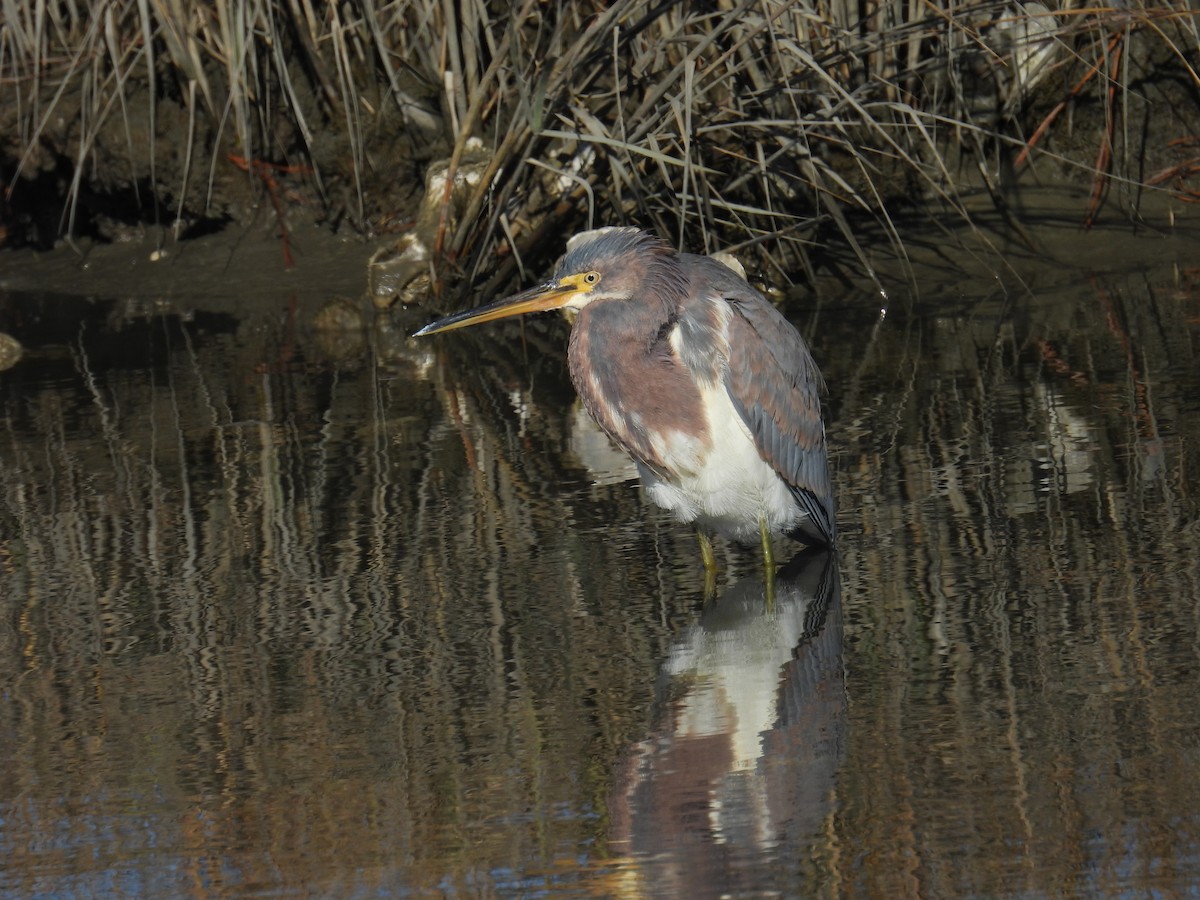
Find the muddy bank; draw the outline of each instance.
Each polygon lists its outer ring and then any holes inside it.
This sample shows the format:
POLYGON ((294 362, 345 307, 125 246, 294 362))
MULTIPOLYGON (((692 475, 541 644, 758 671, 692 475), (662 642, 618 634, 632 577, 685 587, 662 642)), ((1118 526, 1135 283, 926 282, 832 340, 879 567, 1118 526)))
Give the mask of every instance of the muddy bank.
POLYGON ((361 297, 367 286, 367 262, 378 244, 357 236, 339 236, 316 224, 291 232, 291 267, 284 260, 282 243, 273 223, 260 221, 248 227, 231 227, 213 235, 182 241, 170 240, 165 234, 143 233, 141 237, 117 243, 83 241, 46 252, 11 251, 0 254, 0 292, 50 294, 88 299, 126 299, 135 304, 161 304, 177 309, 195 308, 244 314, 284 298, 293 298, 304 307, 336 296, 361 297))
MULTIPOLYGON (((304 308, 338 296, 369 301, 371 257, 385 257, 396 244, 395 238, 336 234, 315 222, 289 229, 286 247, 272 212, 262 209, 254 222, 197 238, 173 241, 166 232, 143 229, 120 242, 80 240, 43 253, 29 249, 0 251, 0 293, 30 293, 168 304, 176 307, 247 313, 270 298, 293 297, 304 308)), ((971 278, 1008 282, 1021 273, 1040 269, 1062 272, 1066 278, 1078 267, 1128 267, 1193 239, 1200 210, 1161 191, 1142 195, 1138 212, 1117 208, 1098 226, 1085 231, 1080 210, 1089 193, 1081 186, 1027 189, 1011 193, 1008 215, 995 209, 985 191, 976 189, 964 206, 971 223, 948 217, 932 232, 921 214, 896 214, 893 235, 867 222, 856 233, 872 267, 895 288, 917 277, 922 268, 956 270, 971 278)), ((820 249, 830 264, 816 282, 795 288, 801 294, 819 294, 855 270, 852 250, 835 239, 820 249)), ((407 306, 455 307, 483 302, 479 289, 459 284, 436 304, 418 294, 408 294, 393 314, 417 322, 426 314, 407 306)), ((760 284, 778 290, 787 289, 788 279, 750 264, 750 273, 760 284)), ((561 254, 566 236, 548 237, 548 255, 561 254)), ((534 268, 526 276, 534 279, 545 272, 534 268)))

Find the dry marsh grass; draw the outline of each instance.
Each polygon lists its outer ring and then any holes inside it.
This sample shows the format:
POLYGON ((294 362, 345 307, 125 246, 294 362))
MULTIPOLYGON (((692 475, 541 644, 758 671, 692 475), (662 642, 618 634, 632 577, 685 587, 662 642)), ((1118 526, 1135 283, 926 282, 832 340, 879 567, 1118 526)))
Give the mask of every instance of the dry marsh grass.
POLYGON ((1200 128, 1197 12, 1182 0, 1156 5, 1048 8, 1039 3, 920 4, 906 0, 860 4, 823 0, 680 3, 449 3, 426 0, 338 5, 302 0, 223 0, 197 5, 165 0, 127 2, 0 2, 0 164, 9 237, 44 244, 64 234, 99 232, 111 221, 156 221, 183 234, 200 223, 239 218, 266 193, 281 215, 297 206, 374 231, 402 228, 428 161, 447 158, 452 176, 475 136, 488 148, 481 179, 452 209, 448 196, 434 236, 438 281, 510 280, 521 262, 565 231, 596 221, 636 221, 692 246, 762 248, 761 260, 784 276, 814 267, 813 244, 830 235, 869 271, 851 222, 866 214, 891 232, 889 210, 916 205, 962 217, 964 191, 987 190, 1000 208, 1016 181, 1076 179, 1091 186, 1081 218, 1094 221, 1115 187, 1126 210, 1148 189, 1194 199, 1196 167, 1188 149, 1200 128))

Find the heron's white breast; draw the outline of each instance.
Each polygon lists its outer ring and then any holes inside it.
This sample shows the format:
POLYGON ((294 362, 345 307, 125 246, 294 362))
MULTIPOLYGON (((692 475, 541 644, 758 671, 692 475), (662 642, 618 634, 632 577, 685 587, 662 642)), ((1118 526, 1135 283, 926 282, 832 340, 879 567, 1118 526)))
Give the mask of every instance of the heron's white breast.
POLYGON ((760 455, 748 427, 739 414, 722 383, 701 386, 702 404, 707 416, 708 438, 674 431, 652 432, 654 445, 670 474, 667 480, 642 467, 642 475, 649 497, 659 506, 670 511, 682 522, 697 521, 733 539, 753 543, 759 540, 759 518, 764 519, 773 534, 790 530, 804 514, 786 484, 760 455))

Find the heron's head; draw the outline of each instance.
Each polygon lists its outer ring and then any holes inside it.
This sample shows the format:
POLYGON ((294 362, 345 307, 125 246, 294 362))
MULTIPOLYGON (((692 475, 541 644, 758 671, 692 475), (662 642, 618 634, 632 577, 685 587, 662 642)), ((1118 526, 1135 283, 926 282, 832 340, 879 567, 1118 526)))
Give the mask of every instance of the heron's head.
POLYGON ((672 249, 652 234, 630 227, 605 227, 581 233, 571 238, 552 278, 543 284, 477 309, 461 312, 432 323, 416 332, 417 337, 526 313, 558 309, 582 310, 588 304, 605 301, 627 301, 660 302, 665 306, 673 305, 686 288, 672 249))

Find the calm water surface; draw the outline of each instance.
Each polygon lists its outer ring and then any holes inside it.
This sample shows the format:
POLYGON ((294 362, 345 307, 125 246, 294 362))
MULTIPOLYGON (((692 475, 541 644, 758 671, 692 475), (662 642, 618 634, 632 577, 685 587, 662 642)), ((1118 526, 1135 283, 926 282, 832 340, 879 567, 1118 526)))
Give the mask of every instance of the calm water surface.
POLYGON ((0 377, 0 887, 5 896, 472 895, 702 896, 1171 894, 1200 885, 1200 240, 1061 232, 1039 260, 1017 253, 974 270, 952 260, 917 269, 918 294, 897 270, 886 317, 864 287, 830 286, 786 305, 825 369, 843 536, 838 556, 796 555, 783 571, 769 609, 755 554, 723 546, 716 596, 708 602, 694 536, 643 503, 629 467, 578 411, 565 372, 565 325, 552 319, 411 343, 387 318, 339 331, 316 327, 328 298, 267 285, 197 304, 0 291, 0 328, 22 338, 26 357, 0 377))

